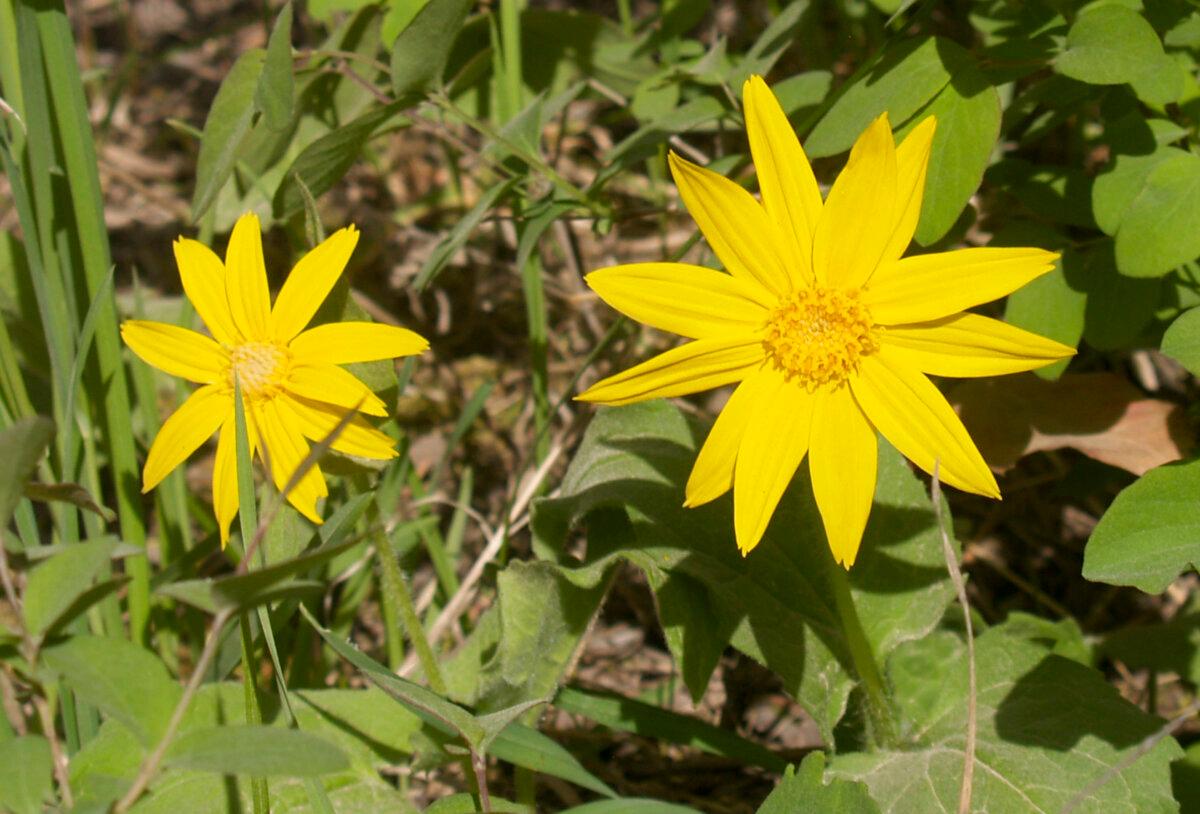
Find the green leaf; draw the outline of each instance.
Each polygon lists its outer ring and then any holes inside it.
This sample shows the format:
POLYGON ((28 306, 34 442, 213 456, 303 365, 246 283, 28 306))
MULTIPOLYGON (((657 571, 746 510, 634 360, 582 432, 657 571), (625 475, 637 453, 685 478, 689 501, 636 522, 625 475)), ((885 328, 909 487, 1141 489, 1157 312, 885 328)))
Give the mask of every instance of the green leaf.
POLYGON ((191 209, 192 222, 198 221, 212 204, 233 170, 239 146, 249 129, 256 109, 254 101, 266 56, 264 49, 251 49, 239 57, 223 80, 207 116, 202 134, 196 168, 196 182, 191 209))
POLYGON ((292 118, 294 103, 294 85, 291 38, 293 11, 292 2, 287 2, 280 11, 269 38, 261 74, 255 92, 255 104, 263 113, 263 118, 268 128, 278 131, 288 127, 292 118))
POLYGON ((827 785, 823 779, 825 768, 825 753, 817 751, 805 757, 798 770, 789 766, 780 782, 759 808, 756 814, 793 814, 797 812, 834 812, 838 814, 879 814, 879 807, 870 797, 866 788, 863 784, 835 778, 827 785))
POLYGON ((1200 607, 1193 601, 1192 606, 1165 622, 1133 625, 1108 634, 1099 645, 1099 651, 1106 656, 1119 661, 1131 669, 1148 669, 1158 672, 1172 672, 1194 683, 1200 678, 1200 607))
POLYGON ((913 118, 913 123, 932 115, 937 117, 937 128, 932 146, 920 219, 915 235, 917 243, 927 246, 942 238, 953 226, 970 198, 978 189, 1000 131, 1001 113, 1000 99, 996 90, 979 70, 968 52, 951 42, 938 40, 938 47, 945 64, 952 72, 950 80, 932 102, 913 118))
POLYGON ((1115 248, 1112 241, 1103 241, 1085 253, 1080 282, 1087 295, 1083 339, 1096 350, 1106 351, 1125 349, 1135 345, 1154 318, 1164 284, 1161 279, 1142 279, 1127 277, 1117 271, 1115 257, 1115 248))
MULTIPOLYGON (((778 673, 785 689, 802 703, 830 743, 834 724, 842 717, 854 681, 843 667, 850 658, 827 575, 831 557, 804 467, 783 499, 762 542, 749 557, 741 557, 734 542, 729 497, 695 509, 683 509, 683 490, 701 434, 672 404, 659 401, 598 412, 561 484, 560 497, 537 502, 533 522, 535 550, 542 559, 555 559, 579 580, 600 578, 620 558, 642 569, 658 598, 659 615, 669 647, 694 698, 703 694, 724 645, 730 643, 778 673), (561 551, 572 527, 581 521, 588 529, 587 559, 581 564, 561 551)), ((924 635, 939 619, 951 595, 928 496, 901 456, 881 443, 875 505, 850 582, 871 646, 884 657, 905 640, 924 635)))
MULTIPOLYGON (((482 810, 477 797, 467 793, 459 793, 439 799, 426 808, 424 814, 474 814, 482 810)), ((534 809, 530 806, 520 804, 492 796, 490 800, 491 804, 491 810, 497 814, 535 814, 534 809)))
POLYGON ((1196 511, 1196 495, 1200 493, 1200 461, 1169 464, 1153 469, 1120 493, 1098 523, 1086 545, 1082 572, 1085 579, 1117 585, 1131 585, 1151 594, 1161 593, 1179 574, 1200 564, 1200 516, 1196 511))
POLYGON ((391 69, 393 92, 400 98, 423 91, 430 86, 439 83, 453 44, 473 3, 469 0, 429 0, 396 39, 391 51, 391 69))
POLYGON ((1111 164, 1095 178, 1092 190, 1092 206, 1097 225, 1107 234, 1115 236, 1129 208, 1142 190, 1154 169, 1164 162, 1187 154, 1182 150, 1174 147, 1154 145, 1150 127, 1138 117, 1145 130, 1140 139, 1133 135, 1111 140, 1110 147, 1114 152, 1111 164))
POLYGON ((657 800, 644 798, 623 798, 618 800, 606 800, 587 803, 564 810, 561 814, 700 814, 697 809, 673 803, 669 803, 657 800))
MULTIPOLYGON (((1167 737, 1143 755, 1138 752, 1145 738, 1158 732, 1162 721, 1127 703, 1099 672, 1057 655, 1001 626, 984 631, 976 640, 978 737, 971 809, 1003 814, 1062 811, 1079 792, 1110 771, 1112 780, 1094 789, 1077 811, 1116 814, 1175 810, 1171 792, 1169 763, 1183 753, 1173 739, 1167 737)), ((903 814, 955 810, 962 779, 967 708, 965 648, 958 636, 944 632, 904 646, 891 660, 889 668, 894 694, 912 741, 904 750, 840 754, 830 762, 833 775, 866 783, 882 814, 903 814)))
POLYGON ((45 810, 45 803, 51 799, 53 762, 49 742, 41 735, 28 735, 0 741, 0 810, 10 811, 14 814, 38 814, 45 810))
POLYGON ((372 136, 404 106, 400 101, 376 106, 352 121, 315 140, 304 148, 288 168, 272 202, 274 214, 278 219, 284 219, 302 210, 305 204, 305 196, 301 183, 313 198, 319 197, 343 177, 372 136))
POLYGON ((1161 277, 1177 267, 1200 256, 1200 157, 1189 153, 1172 156, 1153 167, 1149 172, 1140 191, 1127 208, 1116 233, 1116 263, 1121 273, 1133 277, 1161 277))
POLYGON ((210 772, 259 776, 313 777, 343 771, 349 767, 349 762, 344 752, 325 739, 307 732, 279 727, 246 725, 229 725, 193 729, 177 737, 168 749, 163 765, 210 772))
POLYGON ((502 731, 490 745, 489 752, 495 758, 536 772, 560 778, 607 797, 617 797, 616 792, 601 780, 591 773, 568 751, 551 738, 537 730, 515 722, 502 731))
POLYGON ((1153 104, 1164 104, 1174 100, 1182 89, 1175 64, 1167 58, 1157 34, 1143 16, 1133 9, 1114 3, 1093 5, 1079 14, 1067 34, 1065 50, 1056 59, 1055 65, 1059 73, 1090 84, 1105 85, 1131 83, 1140 97, 1153 104))
POLYGON ((39 416, 17 420, 12 426, 0 433, 0 461, 4 461, 3 470, 0 474, 0 526, 7 526, 23 494, 24 489, 54 436, 54 424, 49 420, 39 416))
MULTIPOLYGON (((803 146, 811 159, 838 154, 848 149, 873 120, 886 110, 893 126, 901 124, 932 100, 950 81, 951 75, 940 53, 948 41, 929 37, 906 41, 884 53, 877 62, 862 72, 849 84, 841 88, 837 100, 814 128, 803 146)), ((948 51, 956 56, 962 51, 956 46, 948 51)))
POLYGON ((61 644, 45 649, 41 657, 49 667, 59 673, 80 698, 128 727, 143 745, 151 746, 160 738, 182 693, 178 684, 171 679, 159 658, 125 639, 78 635, 61 644))
POLYGON ((23 608, 26 630, 35 637, 40 637, 62 620, 69 608, 95 585, 97 577, 106 571, 117 543, 108 540, 71 545, 31 570, 28 577, 23 608))
MULTIPOLYGON (((1069 281, 1074 277, 1073 271, 1082 263, 1079 254, 1070 249, 1063 249, 1054 269, 1009 295, 1005 308, 1005 321, 1011 324, 1073 347, 1077 346, 1083 333, 1087 299, 1086 293, 1075 289, 1069 281)), ((1042 378, 1057 379, 1071 362, 1069 358, 1035 370, 1036 374, 1042 378)))
POLYGON ((106 522, 113 522, 115 515, 111 510, 99 504, 86 488, 76 483, 55 483, 51 484, 35 483, 30 483, 25 486, 24 495, 31 500, 42 502, 58 502, 67 503, 100 516, 106 522))
POLYGON ((1184 312, 1169 326, 1163 337, 1161 348, 1162 352, 1175 359, 1194 375, 1200 375, 1200 308, 1193 308, 1184 312))
POLYGON ((461 218, 435 248, 422 267, 412 284, 418 291, 423 290, 434 280, 457 250, 471 237, 477 227, 497 203, 510 191, 514 188, 520 179, 510 178, 487 189, 472 208, 461 218))

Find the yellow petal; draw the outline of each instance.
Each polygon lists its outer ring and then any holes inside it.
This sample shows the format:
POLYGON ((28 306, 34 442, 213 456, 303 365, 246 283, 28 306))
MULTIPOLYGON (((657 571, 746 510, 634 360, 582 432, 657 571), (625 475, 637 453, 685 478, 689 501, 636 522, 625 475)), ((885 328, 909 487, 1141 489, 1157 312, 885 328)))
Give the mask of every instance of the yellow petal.
POLYGON ((764 387, 772 384, 776 379, 768 372, 755 372, 739 384, 717 417, 695 461, 685 489, 686 499, 684 505, 689 508, 702 505, 724 495, 732 487, 736 457, 753 410, 760 401, 764 387))
POLYGON ((789 257, 788 269, 792 274, 794 287, 812 284, 812 243, 822 208, 821 194, 809 162, 794 131, 774 94, 760 76, 753 75, 744 83, 743 96, 747 133, 764 207, 793 253, 789 257))
POLYGON ((385 404, 359 379, 344 369, 333 365, 295 365, 290 370, 285 385, 286 389, 295 394, 312 400, 324 402, 348 409, 357 409, 372 415, 385 416, 388 412, 385 404))
POLYGON ((786 380, 780 372, 773 369, 763 372, 770 380, 764 384, 737 454, 734 477, 734 520, 736 543, 744 556, 759 543, 780 500, 808 449, 814 397, 801 387, 786 380))
POLYGON ((223 381, 228 362, 228 354, 212 339, 194 331, 164 323, 129 319, 121 324, 121 334, 124 341, 143 361, 164 372, 201 384, 211 384, 223 381))
POLYGON ((893 357, 902 360, 908 365, 931 375, 959 377, 993 376, 1031 370, 1073 355, 1075 350, 1065 345, 1009 325, 1001 321, 969 313, 964 313, 934 321, 890 327, 880 333, 880 340, 891 349, 893 357))
POLYGON ((665 398, 685 395, 740 381, 764 363, 764 353, 760 338, 755 335, 699 339, 658 355, 632 368, 598 382, 576 397, 577 400, 616 405, 627 404, 655 398, 665 398))
MULTIPOLYGON (((332 449, 348 454, 372 459, 387 460, 397 457, 394 440, 371 426, 357 415, 351 419, 331 445, 332 449)), ((281 409, 290 410, 292 419, 305 437, 315 442, 323 441, 336 428, 346 411, 339 408, 301 398, 289 396, 280 400, 281 409)))
MULTIPOLYGON (((234 412, 231 408, 221 427, 214 464, 212 483, 212 497, 214 510, 220 533, 220 540, 222 548, 227 544, 231 524, 239 509, 239 500, 236 447, 236 421, 234 412)), ((257 434, 252 420, 247 420, 247 434, 252 459, 258 447, 257 434)))
POLYGON ((881 347, 879 351, 860 360, 859 375, 850 380, 854 398, 873 425, 903 454, 926 472, 932 473, 935 460, 940 461, 940 476, 943 482, 966 491, 997 498, 1001 495, 994 478, 963 425, 944 397, 925 375, 890 355, 889 348, 881 347))
POLYGON ((163 479, 207 440, 220 426, 231 408, 232 404, 228 390, 221 385, 206 385, 193 393, 162 425, 149 450, 143 472, 143 493, 148 492, 160 483, 163 479))
POLYGON ((241 216, 235 224, 226 251, 226 275, 227 297, 234 323, 243 337, 252 341, 269 341, 270 299, 261 240, 261 231, 258 216, 250 211, 241 216))
MULTIPOLYGON (((276 400, 265 400, 251 405, 260 439, 263 455, 266 460, 276 488, 283 492, 309 451, 309 446, 302 436, 300 428, 280 408, 276 400)), ((316 501, 328 493, 319 465, 313 464, 286 494, 287 499, 302 515, 318 525, 323 522, 316 508, 316 501)))
POLYGON ((882 265, 871 279, 864 299, 877 323, 887 325, 921 322, 941 318, 1006 295, 1053 269, 1058 254, 1035 248, 1008 248, 984 247, 913 256, 882 265))
POLYGON ((311 320, 342 273, 357 243, 359 234, 353 225, 337 231, 305 255, 294 267, 279 292, 271 314, 275 339, 286 344, 303 330, 311 320))
POLYGON ((219 257, 205 245, 197 241, 180 237, 173 244, 174 253, 185 293, 210 332, 219 343, 226 345, 236 344, 241 340, 228 305, 225 267, 219 257))
POLYGON ((726 273, 698 266, 675 263, 639 263, 601 269, 587 275, 585 281, 607 304, 636 321, 690 338, 698 338, 752 332, 760 328, 766 319, 768 303, 760 302, 762 292, 757 285, 747 283, 726 273))
POLYGON ((758 284, 777 296, 783 296, 791 290, 790 277, 783 264, 790 252, 785 252, 783 240, 765 211, 751 194, 734 182, 671 153, 669 157, 669 164, 684 204, 721 262, 732 275, 758 284))
POLYGON ((320 325, 301 333, 292 340, 289 347, 298 362, 306 364, 346 364, 380 360, 412 355, 425 351, 429 346, 428 341, 414 332, 400 327, 368 322, 341 322, 320 325))
POLYGON ((819 285, 851 288, 861 286, 873 273, 883 257, 893 233, 897 209, 896 200, 897 170, 895 145, 886 112, 866 128, 853 147, 847 163, 832 186, 823 208, 814 238, 813 251, 814 274, 819 285))
POLYGON ((809 456, 809 464, 813 490, 833 556, 837 562, 849 568, 854 564, 872 505, 877 475, 877 434, 853 398, 848 387, 840 386, 834 389, 818 392, 814 411, 809 456))
POLYGON ((896 149, 897 179, 897 199, 894 228, 883 254, 883 262, 900 258, 909 245, 919 221, 932 143, 936 128, 936 117, 930 116, 920 122, 896 149))

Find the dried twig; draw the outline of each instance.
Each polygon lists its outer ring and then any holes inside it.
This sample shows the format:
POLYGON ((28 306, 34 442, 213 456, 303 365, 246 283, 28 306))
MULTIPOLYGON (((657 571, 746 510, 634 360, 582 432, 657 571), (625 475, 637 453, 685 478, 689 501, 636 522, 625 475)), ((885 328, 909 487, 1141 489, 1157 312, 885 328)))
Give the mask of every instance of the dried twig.
POLYGON ((963 613, 966 637, 968 680, 968 702, 963 774, 959 801, 958 814, 970 814, 977 738, 977 682, 972 620, 963 576, 948 533, 942 511, 942 498, 940 484, 940 461, 935 461, 932 479, 931 495, 936 519, 942 542, 947 567, 963 613))

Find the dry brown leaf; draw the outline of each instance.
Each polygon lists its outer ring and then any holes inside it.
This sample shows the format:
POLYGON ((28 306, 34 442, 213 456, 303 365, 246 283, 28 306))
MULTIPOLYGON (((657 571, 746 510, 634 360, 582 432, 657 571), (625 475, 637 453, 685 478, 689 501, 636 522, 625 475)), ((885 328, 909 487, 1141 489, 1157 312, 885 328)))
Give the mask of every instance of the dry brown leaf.
POLYGON ((999 471, 1013 466, 1021 456, 1039 451, 1072 448, 1099 461, 1140 475, 1155 467, 1181 458, 1194 445, 1194 434, 1180 405, 1147 397, 1125 379, 1110 373, 1067 374, 1056 381, 1046 381, 1031 374, 965 381, 950 391, 949 397, 987 462, 999 471))

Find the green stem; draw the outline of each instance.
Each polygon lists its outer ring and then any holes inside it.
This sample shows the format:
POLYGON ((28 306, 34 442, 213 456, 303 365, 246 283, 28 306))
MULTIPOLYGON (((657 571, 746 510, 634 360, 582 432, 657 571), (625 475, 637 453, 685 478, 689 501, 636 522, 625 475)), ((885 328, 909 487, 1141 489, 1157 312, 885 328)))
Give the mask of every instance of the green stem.
POLYGON ((382 582, 386 601, 392 604, 399 616, 406 633, 416 651, 430 687, 434 692, 445 695, 446 687, 438 664, 416 611, 408 584, 404 577, 387 533, 381 529, 374 534, 382 569, 382 582))
MULTIPOLYGON (((246 723, 253 726, 262 725, 262 715, 257 686, 257 674, 253 635, 248 614, 244 613, 239 616, 242 651, 242 665, 246 723)), ((251 777, 251 795, 255 814, 269 814, 269 795, 266 778, 260 777, 251 777)))
POLYGON ((887 689, 881 671, 863 627, 850 590, 848 572, 829 555, 828 560, 829 580, 834 596, 837 615, 840 620, 853 667, 866 698, 868 740, 874 747, 887 747, 895 744, 896 738, 895 723, 887 689))

